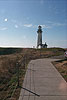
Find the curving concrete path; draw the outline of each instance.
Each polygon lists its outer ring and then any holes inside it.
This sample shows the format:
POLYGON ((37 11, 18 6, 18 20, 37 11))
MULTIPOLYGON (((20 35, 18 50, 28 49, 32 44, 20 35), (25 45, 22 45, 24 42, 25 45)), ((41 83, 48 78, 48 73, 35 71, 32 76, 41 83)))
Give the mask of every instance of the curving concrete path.
POLYGON ((19 100, 67 100, 67 84, 65 80, 64 80, 60 74, 52 64, 51 61, 54 61, 58 59, 36 59, 38 60, 33 60, 28 64, 28 68, 26 73, 23 85, 23 89, 22 87, 20 95, 19 98, 19 100))

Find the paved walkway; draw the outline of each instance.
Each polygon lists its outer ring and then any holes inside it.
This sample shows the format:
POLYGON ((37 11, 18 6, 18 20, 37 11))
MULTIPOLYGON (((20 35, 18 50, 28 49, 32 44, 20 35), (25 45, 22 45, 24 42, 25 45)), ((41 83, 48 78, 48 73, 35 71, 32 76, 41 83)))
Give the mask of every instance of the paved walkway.
POLYGON ((36 59, 38 60, 33 60, 29 63, 27 71, 25 77, 23 85, 23 88, 25 88, 25 89, 20 89, 22 90, 21 91, 20 95, 19 100, 67 100, 67 84, 65 80, 64 80, 60 74, 52 64, 51 61, 57 60, 55 59, 36 59), (27 89, 28 90, 24 90, 26 89, 27 89), (28 91, 29 90, 31 91, 28 91), (31 93, 32 92, 34 93, 31 93))

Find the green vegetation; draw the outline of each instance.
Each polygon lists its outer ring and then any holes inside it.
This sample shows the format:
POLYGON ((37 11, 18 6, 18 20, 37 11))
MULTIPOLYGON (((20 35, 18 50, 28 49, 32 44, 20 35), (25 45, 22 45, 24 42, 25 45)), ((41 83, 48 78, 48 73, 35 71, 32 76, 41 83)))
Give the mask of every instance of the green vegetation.
POLYGON ((48 51, 52 52, 58 56, 59 55, 63 54, 65 50, 62 48, 44 48, 40 49, 36 49, 42 52, 48 51))
POLYGON ((56 56, 63 55, 65 51, 65 49, 61 48, 44 48, 40 49, 28 48, 0 48, 0 55, 6 55, 19 53, 23 53, 24 56, 26 53, 26 56, 30 56, 35 55, 35 56, 42 55, 43 56, 44 54, 44 58, 46 54, 48 56, 46 57, 56 56))
POLYGON ((50 51, 54 51, 59 50, 60 51, 64 51, 64 49, 62 48, 58 48, 52 47, 54 48, 47 48, 37 49, 37 50, 48 51, 46 50, 50 51))
POLYGON ((10 54, 17 53, 21 52, 21 48, 0 48, 0 55, 6 55, 10 54))

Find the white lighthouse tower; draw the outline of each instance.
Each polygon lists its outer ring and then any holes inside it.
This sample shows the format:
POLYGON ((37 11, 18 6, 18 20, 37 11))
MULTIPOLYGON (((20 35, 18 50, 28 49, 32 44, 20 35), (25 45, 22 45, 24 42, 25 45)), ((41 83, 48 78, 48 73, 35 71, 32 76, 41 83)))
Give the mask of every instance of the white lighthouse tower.
POLYGON ((38 26, 38 32, 37 30, 38 35, 37 46, 37 48, 42 48, 42 30, 41 26, 38 26))

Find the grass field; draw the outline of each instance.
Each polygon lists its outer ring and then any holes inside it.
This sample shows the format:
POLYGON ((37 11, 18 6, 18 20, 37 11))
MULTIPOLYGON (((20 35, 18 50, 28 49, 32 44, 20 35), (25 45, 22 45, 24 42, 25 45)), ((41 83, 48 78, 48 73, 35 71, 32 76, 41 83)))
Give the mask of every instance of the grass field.
POLYGON ((24 77, 27 67, 26 67, 29 61, 33 59, 45 58, 49 58, 51 57, 63 55, 65 50, 61 48, 50 48, 40 49, 24 48, 0 48, 0 100, 18 100, 19 95, 20 91, 20 88, 17 88, 18 72, 17 65, 16 65, 18 61, 19 63, 19 79, 20 85, 22 85, 24 78, 24 77))

